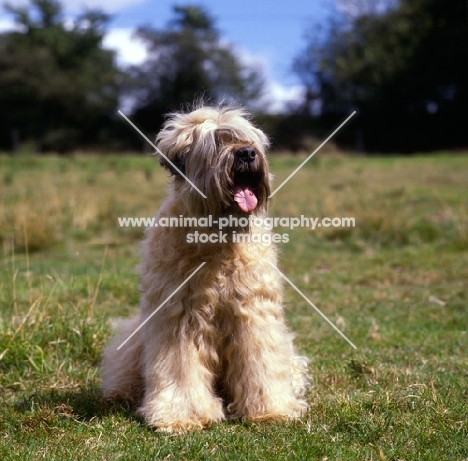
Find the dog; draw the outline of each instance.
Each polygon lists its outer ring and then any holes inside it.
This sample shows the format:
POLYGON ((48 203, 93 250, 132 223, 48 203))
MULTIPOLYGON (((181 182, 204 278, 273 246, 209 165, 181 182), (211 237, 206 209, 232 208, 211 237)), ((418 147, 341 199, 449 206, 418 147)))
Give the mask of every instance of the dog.
POLYGON ((156 430, 183 432, 204 427, 227 418, 244 418, 254 421, 284 421, 304 415, 308 407, 304 397, 308 384, 307 358, 296 355, 291 334, 285 324, 282 302, 282 282, 276 269, 277 255, 276 248, 257 239, 237 241, 234 237, 264 236, 272 232, 249 222, 248 226, 229 225, 226 242, 208 238, 205 243, 187 239, 199 232, 215 238, 219 233, 214 222, 219 219, 266 217, 271 181, 266 155, 268 137, 251 123, 249 114, 242 108, 198 106, 189 112, 177 112, 169 115, 156 139, 160 164, 172 174, 168 194, 156 217, 157 222, 170 219, 202 218, 212 224, 204 225, 191 221, 191 227, 170 226, 149 227, 146 231, 139 268, 142 292, 139 313, 132 318, 116 321, 114 341, 105 349, 102 368, 102 386, 105 400, 123 401, 138 407, 138 413, 156 430))

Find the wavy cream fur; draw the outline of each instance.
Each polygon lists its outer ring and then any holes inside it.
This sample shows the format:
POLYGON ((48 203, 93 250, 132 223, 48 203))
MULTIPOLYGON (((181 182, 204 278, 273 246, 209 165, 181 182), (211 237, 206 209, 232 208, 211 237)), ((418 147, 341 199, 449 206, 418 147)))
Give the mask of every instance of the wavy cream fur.
MULTIPOLYGON (((140 267, 142 295, 139 315, 116 324, 116 337, 104 353, 102 382, 105 398, 112 400, 123 400, 139 406, 138 411, 151 427, 167 431, 182 431, 204 427, 228 417, 275 421, 298 417, 306 411, 307 405, 303 398, 307 385, 307 359, 295 355, 292 337, 284 322, 281 280, 269 263, 277 264, 275 247, 249 243, 195 244, 186 242, 187 233, 196 229, 170 227, 156 227, 147 229, 140 267), (133 338, 118 351, 117 347, 203 262, 207 262, 133 338)), ((209 198, 203 199, 184 178, 176 175, 170 184, 168 196, 158 212, 158 217, 201 216, 228 214, 240 216, 244 214, 233 200, 234 174, 234 152, 244 146, 254 147, 257 155, 255 165, 260 182, 256 190, 258 205, 254 211, 255 215, 265 215, 270 186, 270 178, 265 153, 268 141, 265 135, 251 124, 245 112, 239 109, 202 107, 188 113, 171 114, 157 138, 158 146, 209 198)), ((249 232, 268 232, 262 229, 250 229, 249 232)), ((162 165, 169 167, 165 159, 160 159, 162 165)))

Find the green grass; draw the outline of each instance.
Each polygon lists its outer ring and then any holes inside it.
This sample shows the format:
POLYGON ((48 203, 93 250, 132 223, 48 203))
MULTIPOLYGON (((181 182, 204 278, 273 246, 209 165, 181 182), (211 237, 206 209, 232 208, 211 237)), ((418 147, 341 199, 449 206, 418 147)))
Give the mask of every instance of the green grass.
MULTIPOLYGON (((302 419, 288 424, 257 424, 241 421, 224 422, 203 431, 175 437, 153 432, 126 407, 103 404, 99 391, 99 357, 110 333, 108 319, 129 314, 138 303, 138 280, 135 270, 142 230, 118 228, 118 216, 152 216, 163 198, 168 179, 151 157, 0 157, 0 460, 148 460, 152 459, 195 460, 466 460, 468 456, 468 330, 468 206, 465 195, 468 182, 468 155, 457 156, 362 158, 319 153, 275 195, 271 209, 272 216, 356 217, 355 229, 275 229, 289 235, 289 243, 280 245, 280 269, 359 347, 354 351, 293 289, 285 287, 287 321, 295 333, 298 350, 309 357, 313 386, 308 396, 311 411, 302 419)), ((302 160, 281 155, 270 160, 278 185, 302 160)))

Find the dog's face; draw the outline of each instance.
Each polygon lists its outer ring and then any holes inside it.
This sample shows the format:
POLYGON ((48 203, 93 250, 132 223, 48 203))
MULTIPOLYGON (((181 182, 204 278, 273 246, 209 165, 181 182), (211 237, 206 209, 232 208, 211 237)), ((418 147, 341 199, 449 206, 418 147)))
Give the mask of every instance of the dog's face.
POLYGON ((209 214, 216 215, 230 213, 234 215, 254 213, 261 214, 265 212, 267 200, 270 193, 270 178, 265 152, 268 145, 268 139, 262 131, 256 128, 247 120, 245 112, 239 109, 203 107, 188 113, 177 113, 171 114, 156 139, 159 149, 207 198, 203 198, 192 186, 166 159, 159 155, 159 162, 173 174, 179 196, 192 213, 205 215, 209 214))

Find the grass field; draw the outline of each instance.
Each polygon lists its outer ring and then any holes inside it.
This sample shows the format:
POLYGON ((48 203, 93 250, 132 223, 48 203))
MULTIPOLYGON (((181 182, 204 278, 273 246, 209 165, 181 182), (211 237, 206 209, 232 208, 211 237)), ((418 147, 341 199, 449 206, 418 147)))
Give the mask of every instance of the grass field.
MULTIPOLYGON (((256 424, 235 420, 216 425, 206 430, 176 437, 153 432, 126 407, 104 405, 99 392, 99 364, 102 348, 110 336, 108 319, 129 314, 139 302, 138 280, 135 269, 142 229, 118 228, 118 216, 152 216, 164 196, 167 178, 151 157, 0 157, 0 460, 9 460, 293 460, 468 460, 468 155, 455 156, 364 158, 319 153, 273 198, 272 216, 355 217, 356 228, 282 229, 275 231, 289 234, 289 242, 280 246, 280 268, 358 347, 354 351, 291 287, 285 287, 287 320, 296 335, 297 349, 309 357, 313 384, 309 395, 310 411, 303 419, 287 424, 256 424)), ((270 161, 278 185, 302 160, 280 155, 270 161)))

